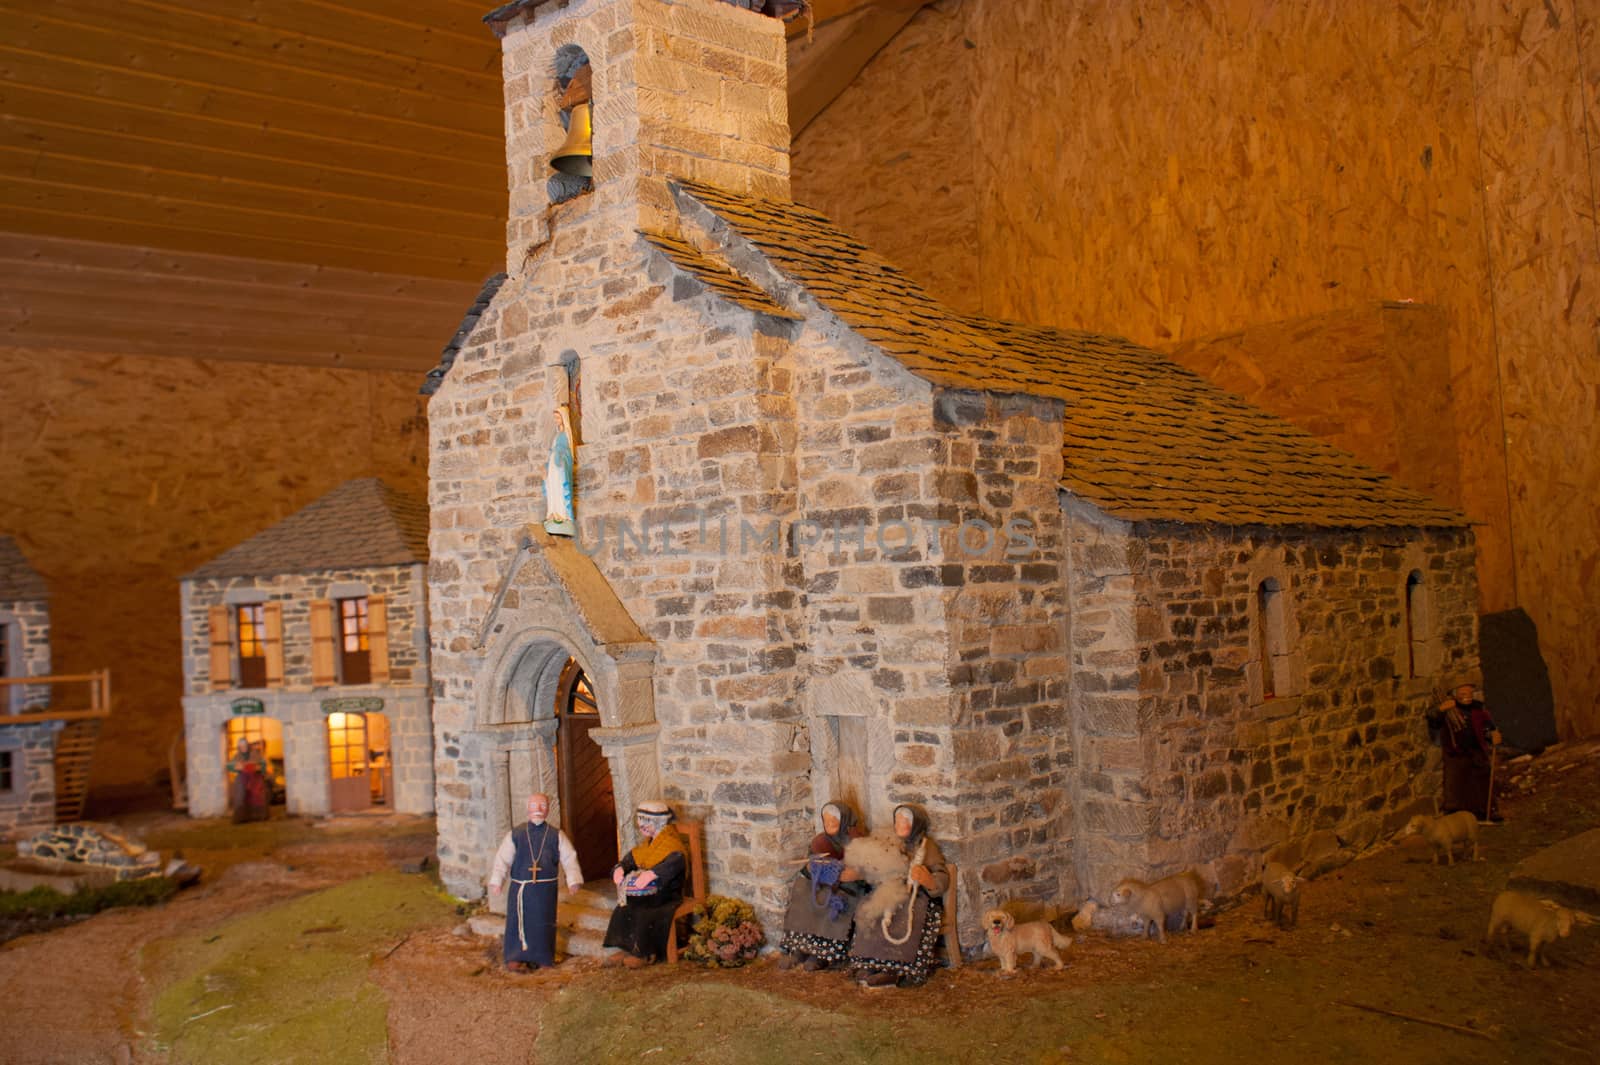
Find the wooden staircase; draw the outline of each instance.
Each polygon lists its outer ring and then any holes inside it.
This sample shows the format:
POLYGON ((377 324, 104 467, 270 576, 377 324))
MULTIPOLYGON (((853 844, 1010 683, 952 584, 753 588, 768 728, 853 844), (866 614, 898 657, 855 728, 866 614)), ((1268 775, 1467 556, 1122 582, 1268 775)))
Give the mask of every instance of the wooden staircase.
POLYGON ((78 675, 46 675, 0 678, 0 697, 11 686, 19 685, 29 688, 70 684, 88 684, 88 707, 60 709, 53 686, 49 707, 45 709, 25 709, 13 715, 0 715, 0 725, 30 725, 42 722, 61 722, 63 728, 56 734, 54 756, 55 784, 55 818, 58 823, 81 819, 87 795, 93 755, 102 724, 111 712, 110 671, 104 668, 93 673, 78 675))
POLYGON ((81 819, 87 795, 92 758, 103 719, 88 719, 67 722, 57 737, 55 751, 56 790, 55 795, 55 817, 58 824, 81 819))

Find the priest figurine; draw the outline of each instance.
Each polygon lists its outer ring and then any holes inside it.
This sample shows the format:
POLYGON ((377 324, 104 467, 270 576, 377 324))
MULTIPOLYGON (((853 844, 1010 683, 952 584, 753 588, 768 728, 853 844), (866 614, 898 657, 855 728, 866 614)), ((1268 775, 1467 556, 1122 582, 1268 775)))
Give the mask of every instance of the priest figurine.
POLYGON ((488 887, 493 894, 500 895, 508 878, 513 887, 507 903, 503 955, 507 971, 523 972, 555 965, 555 935, 558 895, 558 870, 565 873, 569 892, 575 894, 583 883, 576 851, 561 830, 547 823, 550 801, 546 794, 532 794, 527 801, 527 821, 508 832, 496 853, 488 887))

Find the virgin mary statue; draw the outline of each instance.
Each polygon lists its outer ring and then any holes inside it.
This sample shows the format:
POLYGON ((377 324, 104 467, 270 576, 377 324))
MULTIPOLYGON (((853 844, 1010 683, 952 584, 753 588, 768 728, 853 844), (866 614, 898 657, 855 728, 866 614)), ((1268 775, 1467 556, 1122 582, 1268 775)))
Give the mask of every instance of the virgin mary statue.
POLYGON ((555 408, 556 430, 551 445, 545 474, 544 489, 546 503, 545 530, 554 535, 575 536, 577 532, 574 508, 574 455, 568 406, 562 405, 555 408))

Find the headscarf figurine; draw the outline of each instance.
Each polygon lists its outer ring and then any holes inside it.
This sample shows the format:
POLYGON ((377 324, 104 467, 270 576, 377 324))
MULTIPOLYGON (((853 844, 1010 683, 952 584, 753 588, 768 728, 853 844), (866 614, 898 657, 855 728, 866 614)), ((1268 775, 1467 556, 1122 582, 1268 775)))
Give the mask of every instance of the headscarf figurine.
POLYGON ((894 809, 894 838, 870 837, 847 848, 846 863, 874 882, 870 901, 858 908, 848 959, 859 983, 868 988, 921 985, 938 963, 937 952, 943 925, 943 899, 949 887, 949 874, 940 847, 928 834, 929 820, 922 808, 904 803, 894 809), (877 857, 886 849, 895 860, 886 862, 877 857))
POLYGON ((808 972, 843 963, 847 957, 856 908, 867 888, 856 873, 844 865, 844 851, 849 842, 865 834, 857 824, 856 812, 845 802, 834 800, 823 805, 820 812, 821 830, 811 841, 807 858, 792 883, 783 936, 779 948, 783 955, 778 965, 784 969, 800 963, 808 972))
POLYGON ((538 792, 527 799, 527 822, 508 831, 495 856, 487 887, 498 896, 508 879, 513 886, 507 907, 502 956, 508 971, 522 972, 555 965, 555 935, 558 895, 558 870, 564 872, 570 894, 575 894, 584 882, 575 849, 563 832, 547 822, 551 802, 548 796, 538 792))
POLYGON ((616 950, 603 959, 604 966, 623 965, 629 968, 643 967, 664 955, 675 909, 682 898, 688 859, 686 843, 674 825, 672 809, 659 799, 641 803, 635 810, 635 822, 642 839, 613 869, 613 879, 624 902, 613 911, 603 945, 616 950))
POLYGON ((268 819, 270 799, 269 766, 260 748, 241 735, 237 742, 236 750, 227 767, 232 778, 230 782, 230 800, 233 823, 268 819))

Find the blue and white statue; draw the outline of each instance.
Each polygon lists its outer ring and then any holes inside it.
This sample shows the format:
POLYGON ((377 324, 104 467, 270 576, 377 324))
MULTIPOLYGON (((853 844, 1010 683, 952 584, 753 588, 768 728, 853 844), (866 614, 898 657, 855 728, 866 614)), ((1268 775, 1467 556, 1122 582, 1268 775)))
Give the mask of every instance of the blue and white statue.
POLYGON ((575 463, 568 406, 562 405, 555 409, 556 431, 552 441, 545 476, 544 488, 546 504, 545 530, 553 535, 573 536, 577 534, 574 506, 575 463))

